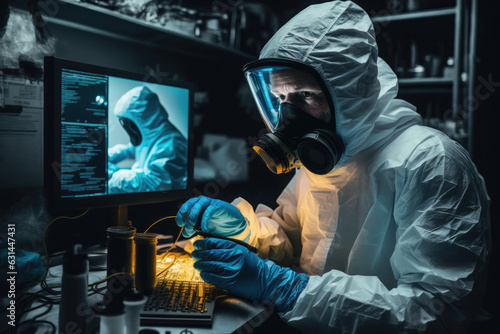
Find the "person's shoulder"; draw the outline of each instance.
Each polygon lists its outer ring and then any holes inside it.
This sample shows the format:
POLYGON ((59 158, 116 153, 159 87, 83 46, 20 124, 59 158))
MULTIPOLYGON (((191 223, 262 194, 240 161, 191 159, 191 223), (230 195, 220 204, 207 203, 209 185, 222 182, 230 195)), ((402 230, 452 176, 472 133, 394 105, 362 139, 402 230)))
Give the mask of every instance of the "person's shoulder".
POLYGON ((440 131, 423 125, 416 125, 408 128, 395 137, 385 149, 396 154, 403 154, 409 156, 438 156, 445 155, 449 152, 456 150, 458 144, 440 131))
POLYGON ((440 131, 426 126, 417 126, 409 129, 400 135, 400 142, 407 144, 404 149, 405 163, 402 165, 407 169, 432 169, 448 175, 455 173, 461 174, 466 173, 476 174, 474 165, 468 152, 463 146, 440 131))
POLYGON ((436 166, 445 163, 458 164, 470 165, 470 158, 466 150, 458 143, 440 131, 426 126, 416 125, 408 128, 393 137, 391 141, 377 153, 372 165, 376 166, 381 164, 385 166, 389 165, 393 168, 413 169, 423 165, 431 165, 436 166))

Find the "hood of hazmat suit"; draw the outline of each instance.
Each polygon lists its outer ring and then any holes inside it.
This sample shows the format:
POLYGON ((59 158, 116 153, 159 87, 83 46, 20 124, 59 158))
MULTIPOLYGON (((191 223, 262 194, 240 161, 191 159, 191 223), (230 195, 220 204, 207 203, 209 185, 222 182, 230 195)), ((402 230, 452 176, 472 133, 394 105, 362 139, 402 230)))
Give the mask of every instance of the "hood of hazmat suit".
POLYGON ((157 94, 151 91, 148 87, 143 86, 134 88, 123 95, 116 104, 114 112, 124 126, 133 141, 127 145, 119 144, 109 149, 109 162, 115 164, 128 158, 135 159, 133 166, 129 169, 120 169, 113 173, 109 181, 109 192, 116 193, 146 192, 175 189, 185 189, 187 180, 187 164, 188 152, 186 139, 180 132, 169 120, 167 112, 161 104, 157 94))
POLYGON ((335 107, 336 132, 345 144, 345 152, 337 165, 326 175, 316 175, 303 168, 299 169, 278 199, 276 210, 260 204, 256 209, 240 197, 233 202, 250 222, 251 234, 250 243, 259 248, 259 256, 269 258, 282 265, 299 265, 301 270, 311 276, 306 289, 301 293, 292 310, 280 315, 291 325, 304 331, 350 333, 360 332, 393 333, 424 331, 431 333, 458 333, 464 330, 478 311, 484 291, 487 258, 491 247, 489 223, 489 201, 484 182, 464 149, 439 131, 423 126, 421 118, 412 105, 396 98, 398 90, 397 78, 390 68, 378 55, 374 29, 369 17, 360 7, 349 1, 333 1, 306 8, 282 27, 263 48, 259 59, 283 59, 299 62, 315 69, 328 88, 335 107))

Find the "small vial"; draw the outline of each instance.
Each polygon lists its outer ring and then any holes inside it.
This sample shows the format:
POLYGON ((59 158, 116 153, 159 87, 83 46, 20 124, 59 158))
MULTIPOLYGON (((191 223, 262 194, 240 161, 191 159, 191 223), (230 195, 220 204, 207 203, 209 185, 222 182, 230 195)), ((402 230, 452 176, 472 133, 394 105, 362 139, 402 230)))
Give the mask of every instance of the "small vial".
POLYGON ((137 233, 134 238, 136 251, 135 256, 135 288, 142 293, 146 295, 150 294, 154 289, 157 283, 156 276, 156 247, 158 240, 158 235, 153 233, 137 233))

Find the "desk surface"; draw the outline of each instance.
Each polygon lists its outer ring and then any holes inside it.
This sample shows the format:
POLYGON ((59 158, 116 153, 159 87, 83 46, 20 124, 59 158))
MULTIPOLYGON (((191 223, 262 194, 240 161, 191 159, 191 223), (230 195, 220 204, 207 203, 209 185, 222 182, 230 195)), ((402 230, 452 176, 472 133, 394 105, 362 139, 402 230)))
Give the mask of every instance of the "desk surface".
MULTIPOLYGON (((237 332, 248 333, 268 319, 271 315, 273 311, 268 310, 264 305, 238 298, 229 296, 225 296, 217 299, 214 313, 213 324, 211 328, 191 327, 187 326, 179 327, 157 327, 145 326, 140 329, 154 329, 163 334, 167 332, 174 334, 232 333, 237 332)), ((51 267, 47 281, 48 285, 60 285, 62 273, 62 265, 51 267)), ((59 306, 55 304, 51 311, 38 320, 46 320, 52 322, 57 328, 58 322, 59 306)), ((89 274, 89 283, 96 282, 105 278, 106 271, 91 271, 89 274)), ((42 308, 29 312, 23 320, 29 320, 46 310, 42 308)), ((98 294, 94 294, 87 299, 91 305, 101 300, 102 296, 98 294)), ((33 293, 41 288, 37 287, 32 289, 33 293)))

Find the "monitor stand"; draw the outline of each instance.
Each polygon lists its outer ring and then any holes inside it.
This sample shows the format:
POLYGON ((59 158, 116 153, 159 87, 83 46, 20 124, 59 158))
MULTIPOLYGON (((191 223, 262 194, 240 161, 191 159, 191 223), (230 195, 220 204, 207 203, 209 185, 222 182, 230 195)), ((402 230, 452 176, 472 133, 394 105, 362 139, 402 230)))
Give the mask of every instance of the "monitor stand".
POLYGON ((111 225, 118 226, 128 226, 128 206, 124 205, 119 205, 121 206, 115 207, 110 209, 110 220, 113 224, 111 225))

